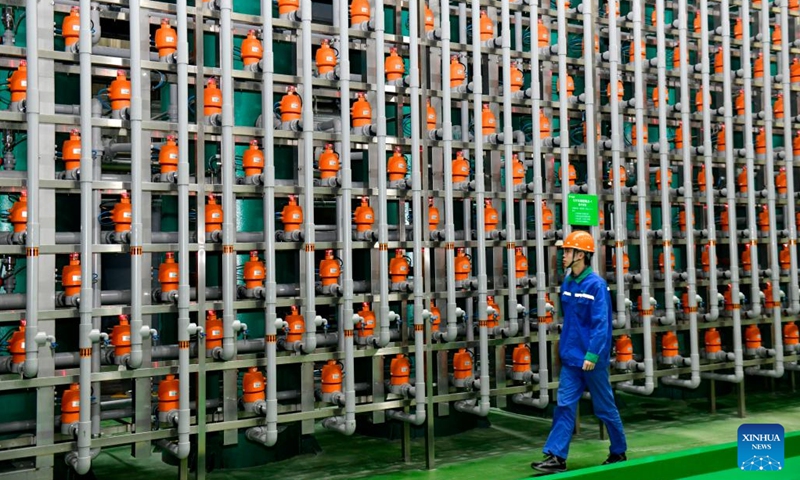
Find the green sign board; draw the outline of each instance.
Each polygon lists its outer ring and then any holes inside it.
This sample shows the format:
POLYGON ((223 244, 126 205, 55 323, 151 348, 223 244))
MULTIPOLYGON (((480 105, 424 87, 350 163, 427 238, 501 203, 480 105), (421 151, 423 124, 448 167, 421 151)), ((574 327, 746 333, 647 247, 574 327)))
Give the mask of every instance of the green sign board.
POLYGON ((570 225, 595 226, 599 225, 599 218, 598 197, 595 195, 569 194, 567 198, 568 222, 570 225))

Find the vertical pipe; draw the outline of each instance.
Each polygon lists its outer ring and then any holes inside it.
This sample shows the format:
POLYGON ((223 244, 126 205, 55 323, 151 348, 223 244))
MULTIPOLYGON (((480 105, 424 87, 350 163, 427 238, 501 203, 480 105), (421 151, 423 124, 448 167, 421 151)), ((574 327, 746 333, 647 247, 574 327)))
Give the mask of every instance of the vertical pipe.
MULTIPOLYGON (((585 102, 586 149, 587 167, 587 179, 596 179, 596 158, 595 154, 596 146, 595 105, 595 88, 594 84, 595 74, 595 56, 593 26, 594 20, 592 11, 594 0, 584 0, 580 6, 583 18, 583 29, 584 61, 586 73, 584 78, 585 84, 584 92, 585 102)), ((597 195, 597 181, 588 181, 588 194, 597 195)), ((591 227, 591 231, 595 245, 599 244, 599 227, 591 227)), ((591 263, 594 270, 599 272, 599 261, 600 255, 593 255, 591 263)))
MULTIPOLYGON (((561 220, 562 224, 562 238, 566 238, 572 229, 567 221, 569 215, 567 210, 569 186, 569 147, 570 149, 567 80, 567 68, 568 36, 566 18, 566 5, 564 1, 557 0, 557 17, 558 73, 559 123, 560 131, 558 141, 558 145, 560 149, 561 170, 562 212, 561 220)), ((537 42, 538 34, 538 28, 531 32, 533 44, 537 42)), ((588 48, 592 48, 594 43, 590 43, 588 48)))
MULTIPOLYGON (((179 438, 176 455, 180 459, 187 458, 190 450, 189 435, 190 411, 189 406, 189 385, 190 381, 189 366, 189 344, 190 336, 188 331, 190 294, 189 277, 189 239, 190 235, 189 216, 189 179, 190 175, 189 150, 188 62, 189 58, 187 0, 177 0, 177 30, 178 42, 177 48, 178 98, 178 143, 179 147, 178 158, 178 215, 179 259, 178 320, 179 368, 179 395, 178 430, 179 438)), ((199 95, 201 86, 197 86, 199 95)))
MULTIPOLYGON (((467 43, 468 20, 467 17, 467 6, 466 1, 459 2, 459 42, 463 44, 467 43)), ((469 106, 467 100, 462 100, 460 104, 461 122, 461 139, 467 141, 469 137, 469 106)), ((446 9, 442 8, 443 16, 442 22, 444 22, 445 11, 449 17, 449 1, 446 9)), ((469 72, 468 65, 465 63, 465 70, 467 74, 467 85, 469 82, 469 72)), ((449 79, 449 64, 445 64, 443 70, 443 74, 446 69, 447 73, 449 79)), ((449 88, 449 83, 442 83, 443 90, 449 88)), ((452 161, 452 157, 445 157, 446 161, 452 161)), ((444 52, 445 43, 443 39, 442 43, 443 51, 444 52)), ((442 23, 442 31, 444 35, 444 23, 442 23)), ((447 62, 448 58, 443 58, 443 61, 447 62)), ((450 21, 448 17, 447 22, 449 26, 450 21)), ((446 46, 449 53, 449 44, 446 46)), ((449 30, 447 35, 450 35, 449 30)))

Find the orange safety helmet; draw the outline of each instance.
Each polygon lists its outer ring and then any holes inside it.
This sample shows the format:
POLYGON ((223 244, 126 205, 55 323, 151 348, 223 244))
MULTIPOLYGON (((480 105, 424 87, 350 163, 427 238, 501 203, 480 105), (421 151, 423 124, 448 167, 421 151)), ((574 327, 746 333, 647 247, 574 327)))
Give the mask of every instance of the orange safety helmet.
POLYGON ((595 253, 595 243, 592 236, 589 232, 577 230, 570 233, 563 242, 562 248, 567 249, 573 249, 590 253, 595 253))

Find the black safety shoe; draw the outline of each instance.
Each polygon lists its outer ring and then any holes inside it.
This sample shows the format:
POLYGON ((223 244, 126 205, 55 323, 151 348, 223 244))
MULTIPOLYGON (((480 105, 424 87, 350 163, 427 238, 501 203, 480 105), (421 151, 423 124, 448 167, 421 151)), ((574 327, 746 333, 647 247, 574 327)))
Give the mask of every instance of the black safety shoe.
POLYGON ((539 462, 534 462, 531 464, 531 468, 544 473, 557 473, 567 471, 566 460, 551 454, 546 454, 545 459, 539 462))
POLYGON ((626 461, 627 459, 626 455, 627 454, 624 453, 620 454, 610 454, 606 460, 604 461, 602 465, 612 464, 626 461))

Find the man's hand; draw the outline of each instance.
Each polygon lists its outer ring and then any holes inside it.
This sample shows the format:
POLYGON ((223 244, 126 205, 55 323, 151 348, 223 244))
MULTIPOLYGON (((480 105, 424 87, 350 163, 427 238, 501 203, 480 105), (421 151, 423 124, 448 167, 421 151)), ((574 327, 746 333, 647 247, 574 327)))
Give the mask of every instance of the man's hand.
POLYGON ((583 371, 592 371, 595 367, 595 363, 592 362, 588 360, 584 360, 583 368, 582 366, 583 371))

